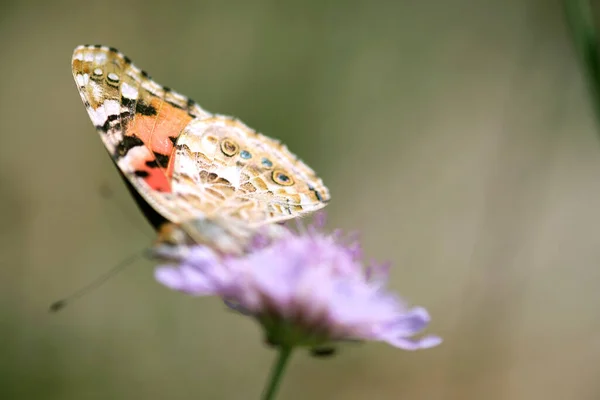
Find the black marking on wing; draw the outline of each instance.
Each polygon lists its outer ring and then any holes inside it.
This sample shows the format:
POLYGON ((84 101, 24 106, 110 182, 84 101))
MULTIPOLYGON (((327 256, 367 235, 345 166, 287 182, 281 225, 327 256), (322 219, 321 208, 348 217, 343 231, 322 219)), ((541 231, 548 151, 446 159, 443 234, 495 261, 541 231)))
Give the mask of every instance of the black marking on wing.
POLYGON ((140 146, 144 146, 144 142, 136 136, 126 135, 116 148, 115 153, 115 158, 120 158, 125 156, 132 148, 140 146))
POLYGON ((189 98, 187 100, 187 111, 189 116, 193 118, 196 118, 196 116, 191 112, 193 107, 196 106, 196 102, 193 100, 189 98))
MULTIPOLYGON (((179 104, 175 103, 175 102, 170 100, 166 100, 166 103, 172 106, 181 110, 188 111, 184 108, 179 104)), ((194 118, 196 117, 191 116, 194 118)))
POLYGON ((158 164, 159 165, 164 168, 167 168, 168 166, 169 161, 170 157, 167 155, 162 154, 160 153, 154 152, 155 157, 158 164))
POLYGON ((136 99, 132 99, 122 96, 121 97, 121 104, 126 107, 131 108, 135 104, 137 100, 136 99))
POLYGON ((313 188, 312 189, 318 201, 325 203, 326 203, 330 200, 329 199, 325 200, 322 195, 319 191, 313 188))
POLYGON ((309 185, 309 191, 310 189, 313 193, 314 191, 315 197, 316 197, 318 201, 325 203, 329 202, 329 198, 328 200, 324 200, 321 193, 313 186, 311 185, 309 185))
POLYGON ((98 129, 106 133, 113 128, 120 124, 122 125, 121 129, 125 129, 126 123, 130 114, 128 111, 125 111, 120 114, 112 114, 108 116, 105 122, 102 126, 97 126, 97 130, 98 129))
POLYGON ((145 165, 151 168, 157 168, 159 166, 156 160, 156 159, 154 160, 147 161, 146 160, 145 165))
POLYGON ((146 104, 142 103, 144 102, 138 101, 136 105, 136 113, 139 114, 146 116, 152 116, 157 115, 157 111, 156 108, 151 105, 146 104))

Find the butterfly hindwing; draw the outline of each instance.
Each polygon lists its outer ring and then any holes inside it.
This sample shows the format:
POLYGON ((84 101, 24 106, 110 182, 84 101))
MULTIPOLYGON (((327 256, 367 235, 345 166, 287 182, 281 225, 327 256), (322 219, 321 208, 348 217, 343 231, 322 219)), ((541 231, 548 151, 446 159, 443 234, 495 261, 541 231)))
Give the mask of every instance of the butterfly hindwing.
POLYGON ((281 143, 256 132, 238 120, 228 117, 217 115, 203 120, 194 120, 184 129, 177 143, 177 153, 174 164, 173 186, 176 193, 187 193, 187 202, 205 208, 209 214, 226 215, 258 225, 294 218, 323 207, 329 198, 329 193, 313 170, 297 158, 281 143))

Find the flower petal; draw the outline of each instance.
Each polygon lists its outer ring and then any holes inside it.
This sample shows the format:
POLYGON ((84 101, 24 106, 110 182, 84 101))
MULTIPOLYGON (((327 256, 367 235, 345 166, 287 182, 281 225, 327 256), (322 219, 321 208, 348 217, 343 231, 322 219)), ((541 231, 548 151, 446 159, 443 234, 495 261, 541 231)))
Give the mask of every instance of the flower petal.
POLYGON ((164 285, 172 289, 195 295, 210 295, 214 294, 214 288, 210 281, 201 273, 190 267, 185 265, 179 268, 171 267, 160 267, 155 270, 155 279, 164 285))
POLYGON ((411 351, 430 348, 434 347, 442 343, 442 339, 440 337, 431 335, 420 338, 410 338, 400 337, 393 339, 385 339, 384 341, 395 347, 411 351))
POLYGON ((421 331, 426 328, 430 321, 430 316, 426 309, 420 307, 416 307, 405 314, 399 316, 396 320, 385 326, 385 329, 389 331, 391 336, 410 336, 420 332, 421 331))

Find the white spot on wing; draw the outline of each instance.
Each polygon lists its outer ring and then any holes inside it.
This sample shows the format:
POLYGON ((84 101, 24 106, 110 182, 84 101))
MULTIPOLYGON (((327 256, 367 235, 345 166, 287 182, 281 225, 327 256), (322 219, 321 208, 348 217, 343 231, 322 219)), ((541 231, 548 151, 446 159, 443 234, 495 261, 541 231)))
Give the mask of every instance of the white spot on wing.
POLYGON ((179 106, 183 108, 187 107, 187 98, 176 92, 173 91, 165 93, 165 96, 166 100, 178 105, 179 106))
MULTIPOLYGON (((141 69, 134 65, 130 65, 130 68, 133 73, 137 75, 141 75, 141 69)), ((140 76, 136 77, 139 78, 139 77, 140 76)))
POLYGON ((228 166, 217 171, 218 175, 223 178, 229 181, 234 188, 239 189, 240 185, 240 169, 236 166, 228 166))
POLYGON ((164 91, 162 87, 162 86, 151 80, 147 80, 142 81, 142 87, 147 90, 151 93, 157 96, 162 97, 164 96, 164 91))
POLYGON ((104 101, 103 106, 105 108, 106 112, 107 115, 111 115, 120 114, 121 107, 119 102, 115 100, 110 99, 104 101))
POLYGON ((126 82, 123 82, 121 87, 122 95, 125 97, 129 99, 137 99, 138 97, 138 89, 130 85, 126 82))
POLYGON ((187 156, 185 152, 178 151, 175 160, 176 164, 174 169, 180 173, 183 173, 188 176, 193 178, 195 180, 199 180, 199 176, 197 170, 197 165, 195 161, 191 158, 187 156))
POLYGON ((149 150, 144 146, 137 146, 130 149, 125 156, 118 160, 118 165, 121 171, 128 173, 133 173, 135 169, 133 166, 138 162, 147 158, 149 154, 149 150))
POLYGON ((87 74, 78 74, 76 77, 77 82, 79 86, 85 86, 88 84, 89 80, 89 75, 87 74))
POLYGON ((101 52, 100 52, 96 54, 96 63, 101 64, 107 63, 106 62, 107 56, 105 53, 101 52))
POLYGON ((102 86, 94 82, 91 86, 92 90, 92 95, 95 101, 99 102, 104 98, 103 93, 104 93, 103 88, 102 86))
POLYGON ((107 119, 107 115, 104 107, 101 106, 96 109, 91 108, 87 109, 94 124, 94 125, 99 126, 103 125, 106 121, 107 119))

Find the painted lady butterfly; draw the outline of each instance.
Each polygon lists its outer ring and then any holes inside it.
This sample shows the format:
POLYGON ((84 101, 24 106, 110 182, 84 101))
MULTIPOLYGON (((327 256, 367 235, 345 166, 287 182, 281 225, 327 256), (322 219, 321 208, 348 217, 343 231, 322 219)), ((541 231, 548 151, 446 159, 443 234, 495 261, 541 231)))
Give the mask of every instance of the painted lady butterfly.
POLYGON ((281 143, 256 132, 234 118, 209 113, 186 97, 154 82, 147 73, 133 65, 129 58, 111 47, 86 45, 75 48, 72 60, 72 71, 85 107, 105 146, 143 212, 159 233, 158 243, 183 244, 206 243, 223 252, 241 252, 245 241, 257 227, 279 225, 273 223, 299 217, 324 207, 330 198, 328 190, 312 170, 295 156, 281 143))

